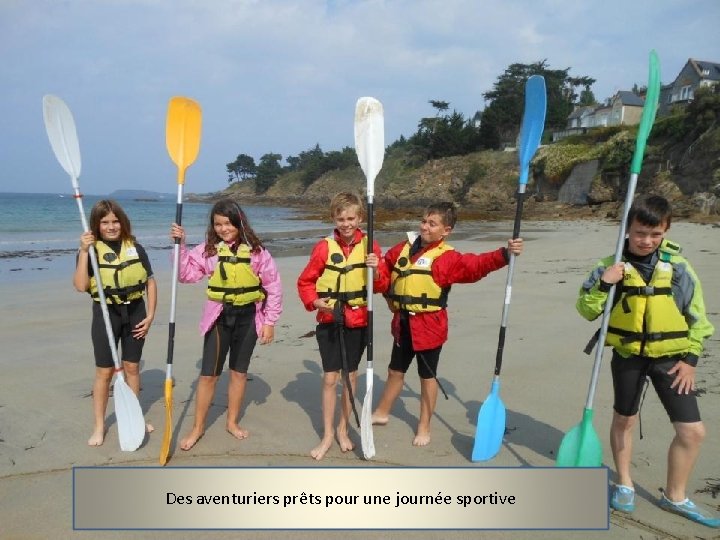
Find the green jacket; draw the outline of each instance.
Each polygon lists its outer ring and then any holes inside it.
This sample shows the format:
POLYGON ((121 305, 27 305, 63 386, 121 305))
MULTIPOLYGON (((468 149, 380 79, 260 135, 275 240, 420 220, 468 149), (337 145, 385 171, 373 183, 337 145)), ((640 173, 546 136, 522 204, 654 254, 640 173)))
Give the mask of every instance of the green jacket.
MULTIPOLYGON (((685 361, 695 366, 703 350, 703 342, 713 334, 714 328, 707 318, 704 303, 701 284, 695 272, 685 258, 680 255, 681 248, 677 244, 664 240, 648 264, 654 268, 659 259, 668 262, 673 265, 672 296, 678 308, 685 318, 689 328, 689 340, 690 344, 685 361)), ((607 267, 613 264, 615 256, 609 256, 600 260, 580 288, 576 308, 581 315, 588 320, 594 320, 602 314, 608 297, 609 287, 601 283, 600 278, 607 267)), ((623 351, 616 351, 624 356, 623 351)))

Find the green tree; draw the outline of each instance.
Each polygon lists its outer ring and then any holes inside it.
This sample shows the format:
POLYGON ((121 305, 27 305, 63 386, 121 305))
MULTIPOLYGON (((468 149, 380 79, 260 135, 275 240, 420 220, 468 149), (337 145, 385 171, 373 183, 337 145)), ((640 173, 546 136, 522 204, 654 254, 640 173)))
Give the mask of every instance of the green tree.
POLYGON ((586 86, 584 90, 581 91, 579 101, 579 105, 586 106, 592 106, 597 104, 597 102, 593 92, 592 91, 589 86, 586 86))
MULTIPOLYGON (((475 118, 466 120, 462 114, 454 110, 450 113, 439 117, 440 112, 447 110, 449 103, 444 101, 430 100, 430 104, 437 109, 437 116, 420 118, 416 133, 407 140, 409 164, 419 164, 431 159, 466 154, 480 148, 480 135, 475 118)), ((396 148, 392 144, 390 148, 396 148)))
POLYGON ((512 142, 518 137, 524 106, 524 86, 529 77, 536 74, 544 77, 546 85, 547 97, 546 127, 557 129, 565 127, 567 119, 578 99, 577 88, 582 87, 588 90, 596 80, 587 76, 573 77, 569 75, 570 68, 555 70, 548 68, 547 59, 530 64, 515 63, 510 65, 494 84, 492 89, 482 95, 489 103, 484 112, 482 124, 491 123, 482 130, 485 135, 497 134, 501 141, 512 142))
POLYGON ((312 149, 305 151, 299 153, 298 170, 302 171, 301 180, 302 184, 306 187, 311 184, 324 173, 323 164, 324 154, 318 143, 316 146, 312 149))
POLYGON ((257 171, 257 168, 253 157, 245 154, 239 154, 234 162, 229 163, 226 165, 229 175, 228 182, 239 181, 254 177, 257 171))
POLYGON ((280 154, 272 153, 268 153, 261 156, 260 161, 257 167, 257 172, 255 178, 256 184, 256 194, 264 194, 274 183, 283 170, 280 164, 282 157, 280 154))

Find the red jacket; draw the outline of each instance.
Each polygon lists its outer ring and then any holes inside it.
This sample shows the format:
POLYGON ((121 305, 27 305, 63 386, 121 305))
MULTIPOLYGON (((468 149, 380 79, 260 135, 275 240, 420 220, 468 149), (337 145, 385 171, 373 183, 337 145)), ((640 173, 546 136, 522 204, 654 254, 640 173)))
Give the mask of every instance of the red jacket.
MULTIPOLYGON (((431 268, 433 279, 438 286, 445 288, 457 283, 474 283, 481 279, 491 272, 507 266, 506 252, 505 248, 500 248, 494 251, 478 254, 463 254, 454 250, 445 252, 433 261, 431 268)), ((409 323, 412 342, 414 351, 421 351, 437 348, 447 341, 448 335, 448 311, 444 308, 438 311, 409 315, 409 323)), ((386 252, 385 259, 388 269, 392 269, 407 242, 401 242, 386 252)), ((397 343, 400 338, 400 322, 399 313, 395 313, 391 325, 391 332, 397 343)), ((413 263, 428 250, 439 245, 442 241, 423 247, 410 258, 413 263)))
MULTIPOLYGON (((324 238, 314 246, 309 261, 297 280, 298 294, 307 311, 317 310, 312 303, 320 297, 316 291, 316 282, 323 273, 328 256, 328 243, 324 238)), ((389 283, 389 272, 384 262, 379 245, 374 240, 373 245, 373 252, 379 257, 379 264, 374 275, 373 288, 374 293, 383 293, 387 290, 389 283)), ((352 307, 346 305, 344 309, 345 326, 349 328, 367 327, 367 310, 365 306, 352 307)), ((342 249, 345 256, 348 257, 354 246, 360 242, 365 235, 362 231, 356 230, 354 239, 351 244, 344 243, 336 229, 333 236, 342 249)), ((330 323, 335 321, 332 314, 318 311, 317 318, 318 323, 330 323)))

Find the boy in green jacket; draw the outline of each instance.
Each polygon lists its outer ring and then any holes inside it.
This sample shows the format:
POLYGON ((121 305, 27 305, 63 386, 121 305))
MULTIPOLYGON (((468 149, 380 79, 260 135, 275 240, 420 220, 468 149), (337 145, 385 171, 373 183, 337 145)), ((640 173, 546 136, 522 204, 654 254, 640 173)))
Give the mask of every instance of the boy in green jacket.
POLYGON ((695 368, 703 349, 703 342, 715 331, 706 316, 700 281, 687 260, 680 255, 680 247, 664 238, 671 224, 671 206, 665 198, 653 195, 635 201, 629 210, 627 236, 621 263, 613 264, 614 256, 601 259, 582 286, 576 308, 585 319, 593 320, 602 314, 610 289, 616 285, 606 342, 613 350, 611 365, 614 392, 614 411, 610 433, 611 447, 618 477, 617 484, 612 487, 610 502, 611 508, 628 513, 635 509, 635 493, 630 474, 634 425, 637 421, 642 390, 646 376, 650 379, 675 429, 675 435, 669 448, 666 486, 659 500, 659 507, 710 527, 720 527, 720 517, 711 510, 699 507, 686 497, 686 487, 705 435, 696 399, 695 368))

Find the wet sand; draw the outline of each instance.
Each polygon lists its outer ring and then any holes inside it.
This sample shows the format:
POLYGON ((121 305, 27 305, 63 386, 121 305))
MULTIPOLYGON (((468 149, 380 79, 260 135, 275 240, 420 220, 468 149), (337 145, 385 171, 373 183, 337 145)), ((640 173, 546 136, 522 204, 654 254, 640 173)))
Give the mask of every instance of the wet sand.
MULTIPOLYGON (((342 454, 336 444, 318 466, 490 466, 495 467, 552 466, 562 436, 581 420, 594 359, 581 351, 598 325, 583 320, 574 310, 577 289, 597 258, 614 252, 618 225, 604 222, 580 221, 574 222, 527 222, 522 225, 527 251, 517 260, 502 371, 502 397, 507 409, 507 434, 498 456, 488 463, 473 464, 470 460, 478 410, 490 389, 507 271, 501 269, 475 285, 455 285, 450 296, 450 340, 443 349, 438 376, 450 399, 439 396, 430 445, 419 449, 411 445, 419 410, 419 382, 413 366, 387 426, 375 428, 376 459, 363 461, 357 432, 351 433, 357 450, 342 454)), ((90 339, 90 300, 72 289, 71 274, 53 270, 32 284, 0 283, 3 315, 0 391, 0 538, 64 538, 90 534, 94 538, 207 537, 201 531, 72 531, 72 467, 102 465, 157 466, 165 415, 163 398, 170 294, 170 272, 158 269, 159 309, 145 349, 141 403, 156 430, 135 453, 120 452, 111 401, 105 445, 95 449, 85 445, 92 427, 91 396, 93 366, 90 339)), ((224 430, 227 378, 221 378, 205 435, 191 451, 180 451, 177 440, 193 423, 195 387, 202 342, 197 329, 205 289, 200 285, 179 285, 175 343, 174 435, 169 466, 314 466, 308 452, 318 443, 321 426, 320 385, 322 372, 313 332, 314 316, 304 310, 297 297, 295 281, 306 261, 307 246, 303 255, 277 257, 284 283, 285 310, 277 327, 275 344, 255 347, 241 423, 252 435, 238 442, 224 430)), ((546 531, 402 531, 398 532, 230 531, 208 533, 214 538, 335 538, 469 538, 634 538, 714 538, 719 533, 658 509, 654 501, 665 481, 666 452, 673 429, 653 391, 648 391, 642 411, 644 439, 635 438, 634 475, 639 499, 633 516, 611 513, 611 530, 598 532, 546 531)), ((701 411, 709 432, 687 492, 692 499, 716 508, 720 438, 717 419, 720 415, 720 335, 709 340, 697 371, 701 411)), ((710 321, 720 329, 720 289, 718 228, 711 225, 676 223, 668 236, 680 244, 702 280, 710 321)), ((594 400, 595 427, 603 443, 603 462, 613 469, 608 440, 612 393, 607 351, 594 400)), ((382 392, 391 345, 388 310, 378 301, 375 319, 375 403, 382 392)), ((494 223, 485 230, 467 231, 450 240, 460 251, 487 251, 503 245, 511 225, 494 223)), ((381 240, 385 249, 398 237, 391 234, 381 240)), ((364 368, 361 364, 358 388, 365 389, 364 368)))

